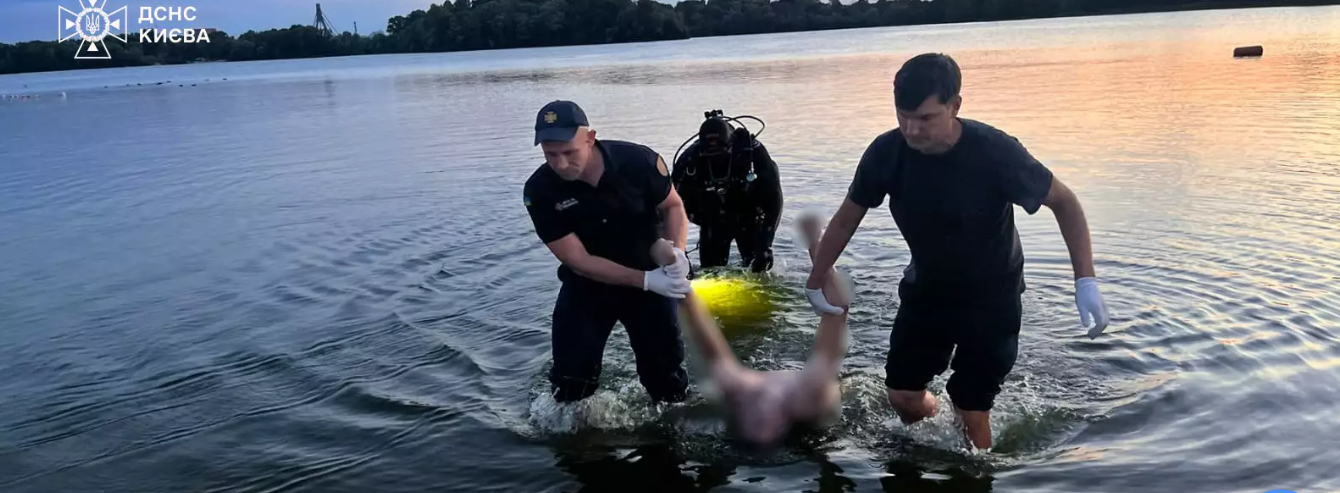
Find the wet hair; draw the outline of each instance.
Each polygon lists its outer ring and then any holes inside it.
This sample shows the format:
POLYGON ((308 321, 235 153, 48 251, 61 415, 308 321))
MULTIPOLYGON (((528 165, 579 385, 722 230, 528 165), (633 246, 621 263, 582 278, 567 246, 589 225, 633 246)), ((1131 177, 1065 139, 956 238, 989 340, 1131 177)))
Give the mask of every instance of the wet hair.
POLYGON ((916 110, 929 96, 936 96, 939 103, 944 104, 958 96, 961 88, 961 72, 956 62, 949 56, 937 53, 926 53, 912 58, 904 63, 895 76, 894 83, 894 95, 896 108, 908 111, 916 110))

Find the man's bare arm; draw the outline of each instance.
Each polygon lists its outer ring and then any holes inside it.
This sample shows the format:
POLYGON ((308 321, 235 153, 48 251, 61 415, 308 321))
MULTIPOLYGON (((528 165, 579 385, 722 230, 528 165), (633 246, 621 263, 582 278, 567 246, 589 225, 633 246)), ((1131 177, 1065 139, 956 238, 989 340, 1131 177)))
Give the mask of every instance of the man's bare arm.
POLYGON ((557 258, 564 264, 580 275, 608 284, 635 287, 640 289, 644 288, 644 272, 621 265, 607 259, 589 254, 580 240, 575 234, 570 234, 546 245, 557 258))
POLYGON ((1074 192, 1058 179, 1053 178, 1051 186, 1042 204, 1053 211, 1067 247, 1076 279, 1095 276, 1091 239, 1083 207, 1074 192))
POLYGON ((866 214, 867 209, 853 202, 849 199, 845 199, 835 215, 830 220, 817 249, 810 254, 813 262, 812 269, 806 284, 807 289, 818 289, 825 284, 833 267, 866 214))
POLYGON ((663 218, 663 226, 662 237, 669 240, 682 251, 686 249, 688 230, 688 223, 685 206, 675 187, 671 187, 670 191, 666 198, 659 204, 657 208, 663 218))

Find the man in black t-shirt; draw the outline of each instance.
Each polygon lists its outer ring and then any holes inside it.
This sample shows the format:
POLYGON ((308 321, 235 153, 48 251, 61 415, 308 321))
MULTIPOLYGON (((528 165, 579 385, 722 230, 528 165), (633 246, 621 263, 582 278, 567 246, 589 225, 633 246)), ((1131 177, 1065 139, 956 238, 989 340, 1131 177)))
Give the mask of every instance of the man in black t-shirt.
POLYGON ((1044 205, 1053 211, 1069 251, 1076 281, 1076 302, 1083 326, 1094 322, 1089 337, 1096 337, 1108 325, 1107 309, 1096 284, 1088 226, 1079 199, 1013 137, 985 123, 959 117, 961 77, 957 64, 948 55, 924 54, 908 60, 895 76, 894 91, 899 127, 877 137, 865 150, 845 199, 824 233, 805 291, 816 312, 841 313, 825 301, 820 286, 869 209, 881 206, 887 196, 890 212, 907 243, 912 257, 898 288, 900 302, 891 333, 885 371, 889 401, 906 424, 935 415, 935 398, 925 391, 928 382, 951 366, 954 371, 945 387, 964 426, 965 436, 979 449, 991 448, 989 413, 1005 379, 1015 363, 1021 319, 1024 257, 1014 221, 1014 205, 1033 215, 1044 205))
POLYGON ((624 141, 598 140, 583 110, 571 101, 555 101, 543 106, 536 116, 535 145, 541 145, 547 162, 537 167, 524 184, 523 201, 538 237, 561 263, 557 275, 562 283, 552 315, 552 366, 549 376, 555 401, 572 403, 590 396, 598 389, 604 347, 615 323, 622 322, 635 356, 639 380, 654 401, 682 401, 686 396, 688 380, 683 364, 684 346, 678 325, 677 302, 692 291, 688 280, 689 262, 684 252, 688 224, 683 205, 671 183, 669 170, 661 156, 646 146, 624 141), (676 263, 662 267, 650 256, 651 245, 663 237, 674 244, 676 263))

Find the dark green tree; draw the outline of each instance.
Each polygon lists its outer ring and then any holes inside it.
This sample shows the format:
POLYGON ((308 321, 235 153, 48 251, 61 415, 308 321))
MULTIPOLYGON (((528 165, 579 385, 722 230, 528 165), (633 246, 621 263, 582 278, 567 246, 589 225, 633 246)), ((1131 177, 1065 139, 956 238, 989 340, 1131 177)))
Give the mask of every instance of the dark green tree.
POLYGON ((165 43, 131 34, 125 42, 107 40, 112 60, 74 60, 77 41, 0 44, 0 74, 209 61, 239 61, 394 53, 413 53, 683 39, 693 37, 954 22, 1000 20, 1088 14, 1207 8, 1333 4, 1340 0, 682 0, 672 6, 655 0, 446 0, 387 20, 385 31, 360 36, 345 32, 328 35, 313 27, 301 25, 263 31, 248 31, 235 38, 221 31, 210 32, 210 43, 165 43))

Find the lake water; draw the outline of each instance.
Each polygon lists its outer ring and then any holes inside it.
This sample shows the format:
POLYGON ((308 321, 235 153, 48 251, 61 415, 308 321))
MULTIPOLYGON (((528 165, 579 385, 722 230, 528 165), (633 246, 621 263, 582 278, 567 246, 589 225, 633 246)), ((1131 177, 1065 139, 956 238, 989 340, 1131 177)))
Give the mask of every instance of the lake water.
MULTIPOLYGON (((656 490, 779 491, 1259 492, 1279 488, 1309 493, 1340 490, 1340 23, 1340 7, 1157 14, 752 36, 627 45, 142 68, 0 77, 0 93, 41 94, 38 100, 0 102, 0 480, 5 492, 106 491, 613 491, 656 490), (1106 336, 1090 341, 1079 326, 1065 246, 1050 211, 1018 218, 1029 265, 1021 357, 994 414, 997 450, 976 456, 957 449, 949 413, 912 427, 900 425, 882 398, 882 365, 906 249, 886 210, 872 211, 841 261, 859 282, 841 423, 766 455, 737 448, 700 396, 685 405, 651 408, 637 383, 625 334, 616 329, 606 352, 604 391, 578 409, 558 408, 544 396, 556 262, 534 236, 521 202, 521 184, 543 158, 530 144, 534 111, 550 99, 571 98, 583 104, 602 137, 640 141, 670 157, 710 108, 758 116, 768 123, 762 138, 781 166, 788 204, 775 272, 768 279, 731 278, 754 303, 722 318, 740 357, 760 368, 794 367, 803 361, 816 320, 799 292, 809 264, 789 235, 791 219, 803 208, 836 209, 865 144, 895 124, 889 81, 903 59, 926 50, 950 52, 964 68, 964 113, 1010 131, 1081 196, 1088 214, 1102 288, 1114 318, 1106 336), (1232 59, 1234 46, 1264 44, 1262 59, 1232 59)), ((931 384, 945 406, 944 375, 931 384)))

